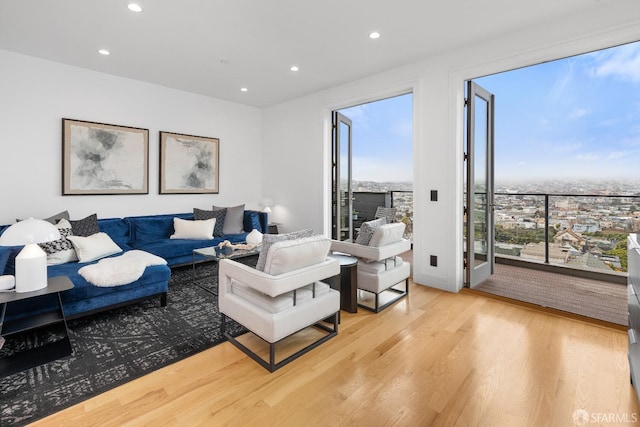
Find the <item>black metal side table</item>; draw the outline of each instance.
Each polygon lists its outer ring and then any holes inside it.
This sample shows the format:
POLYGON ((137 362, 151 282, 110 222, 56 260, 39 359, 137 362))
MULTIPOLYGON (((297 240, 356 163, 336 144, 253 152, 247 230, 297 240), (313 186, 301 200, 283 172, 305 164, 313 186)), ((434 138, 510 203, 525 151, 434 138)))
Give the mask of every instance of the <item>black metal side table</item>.
POLYGON ((69 336, 66 320, 63 309, 60 293, 69 289, 73 288, 73 284, 67 276, 48 277, 48 286, 42 289, 31 292, 20 293, 12 292, 0 293, 0 335, 7 338, 14 334, 47 326, 54 326, 60 329, 62 335, 61 339, 40 346, 25 350, 0 358, 0 378, 40 365, 71 354, 73 350, 69 336), (26 317, 4 322, 7 305, 18 301, 34 298, 44 297, 55 293, 57 301, 57 308, 49 311, 26 317))
POLYGON ((338 260, 340 264, 340 274, 326 280, 326 281, 332 288, 340 291, 340 309, 350 313, 356 313, 358 305, 357 302, 357 266, 358 258, 344 254, 333 253, 328 256, 338 260))

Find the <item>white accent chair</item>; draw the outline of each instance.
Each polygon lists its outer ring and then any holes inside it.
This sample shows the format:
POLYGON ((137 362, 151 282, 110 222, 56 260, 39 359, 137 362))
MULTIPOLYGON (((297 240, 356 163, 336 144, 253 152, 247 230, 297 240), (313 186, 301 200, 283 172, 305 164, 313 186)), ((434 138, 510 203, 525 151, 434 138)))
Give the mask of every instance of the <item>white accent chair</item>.
POLYGON ((221 329, 224 336, 238 348, 266 369, 272 372, 311 350, 336 335, 338 331, 338 315, 340 308, 340 294, 321 280, 340 274, 339 262, 328 257, 331 243, 325 236, 313 236, 292 240, 285 240, 274 243, 268 248, 264 272, 226 258, 221 260, 219 266, 219 309, 222 315, 221 329), (327 333, 295 354, 276 362, 276 343, 293 334, 313 325, 327 333), (269 361, 264 359, 226 331, 226 317, 232 319, 269 344, 269 361))
POLYGON ((407 295, 409 290, 410 264, 402 259, 399 255, 411 249, 411 244, 409 240, 403 238, 405 223, 394 223, 382 225, 375 230, 368 245, 343 241, 331 240, 331 251, 345 253, 359 258, 357 268, 357 290, 375 294, 374 305, 364 304, 363 298, 359 296, 358 306, 377 313, 407 295), (393 297, 381 303, 381 297, 383 293, 389 294, 394 293, 393 297), (404 282, 404 289, 397 287, 404 282))

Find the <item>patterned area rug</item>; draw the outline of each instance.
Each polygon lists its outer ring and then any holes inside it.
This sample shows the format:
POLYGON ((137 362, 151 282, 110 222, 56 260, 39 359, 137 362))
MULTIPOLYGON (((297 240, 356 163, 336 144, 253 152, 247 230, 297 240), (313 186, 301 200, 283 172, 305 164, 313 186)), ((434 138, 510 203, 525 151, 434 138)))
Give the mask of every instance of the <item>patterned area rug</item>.
MULTIPOLYGON (((159 298, 150 299, 137 304, 70 321, 68 325, 74 352, 70 356, 0 379, 0 426, 23 425, 34 421, 194 354, 212 347, 223 341, 219 331, 220 319, 217 304, 217 262, 197 264, 194 275, 190 266, 173 268, 169 286, 167 307, 160 307, 159 298)), ((9 338, 0 354, 10 354, 18 346, 28 348, 56 338, 54 332, 43 331, 9 338)), ((244 332, 241 326, 229 320, 227 327, 235 336, 244 332)), ((255 266, 257 256, 237 260, 255 266)))

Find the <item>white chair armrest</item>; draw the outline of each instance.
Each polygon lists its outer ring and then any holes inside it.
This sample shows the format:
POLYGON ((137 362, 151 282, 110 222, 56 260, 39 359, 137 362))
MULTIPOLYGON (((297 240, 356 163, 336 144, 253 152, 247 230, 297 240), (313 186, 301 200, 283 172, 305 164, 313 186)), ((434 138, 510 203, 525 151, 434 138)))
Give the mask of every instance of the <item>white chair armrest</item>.
POLYGON ((334 252, 340 252, 352 255, 356 257, 375 261, 379 261, 398 255, 411 249, 411 242, 406 239, 402 239, 401 241, 380 247, 375 247, 348 242, 343 241, 331 240, 331 250, 334 252))
POLYGON ((294 270, 278 275, 271 275, 248 266, 229 259, 222 259, 219 263, 219 281, 221 289, 221 293, 226 293, 230 285, 231 279, 239 281, 248 286, 269 296, 274 297, 308 285, 314 282, 338 275, 340 272, 339 262, 335 259, 327 258, 325 261, 306 267, 294 270))

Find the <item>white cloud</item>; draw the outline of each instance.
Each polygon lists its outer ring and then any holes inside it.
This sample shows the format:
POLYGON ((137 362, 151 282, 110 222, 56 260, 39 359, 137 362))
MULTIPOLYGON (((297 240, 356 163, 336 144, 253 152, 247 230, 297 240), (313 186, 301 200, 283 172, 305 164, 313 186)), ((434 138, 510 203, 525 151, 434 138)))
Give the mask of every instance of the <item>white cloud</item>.
POLYGON ((607 156, 607 160, 613 160, 626 157, 628 154, 627 152, 619 151, 614 151, 616 152, 612 152, 607 156))
POLYGON ((591 74, 596 77, 612 77, 617 78, 623 81, 629 81, 635 83, 640 83, 640 44, 636 43, 629 44, 602 51, 588 57, 595 60, 594 68, 591 70, 591 74))
POLYGON ((579 108, 573 110, 569 116, 571 119, 575 119, 580 118, 589 114, 589 111, 585 109, 579 108))
POLYGON ((412 165, 397 161, 395 162, 385 158, 375 159, 376 158, 353 157, 353 163, 352 179, 360 181, 395 182, 402 182, 413 181, 413 169, 412 165))
POLYGON ((340 110, 340 112, 346 116, 354 122, 356 121, 364 123, 369 123, 369 117, 368 113, 369 107, 366 103, 361 105, 359 105, 340 110))
POLYGON ((590 162, 598 161, 600 160, 600 156, 596 153, 586 153, 584 154, 580 154, 576 156, 577 159, 581 161, 585 161, 590 162))

